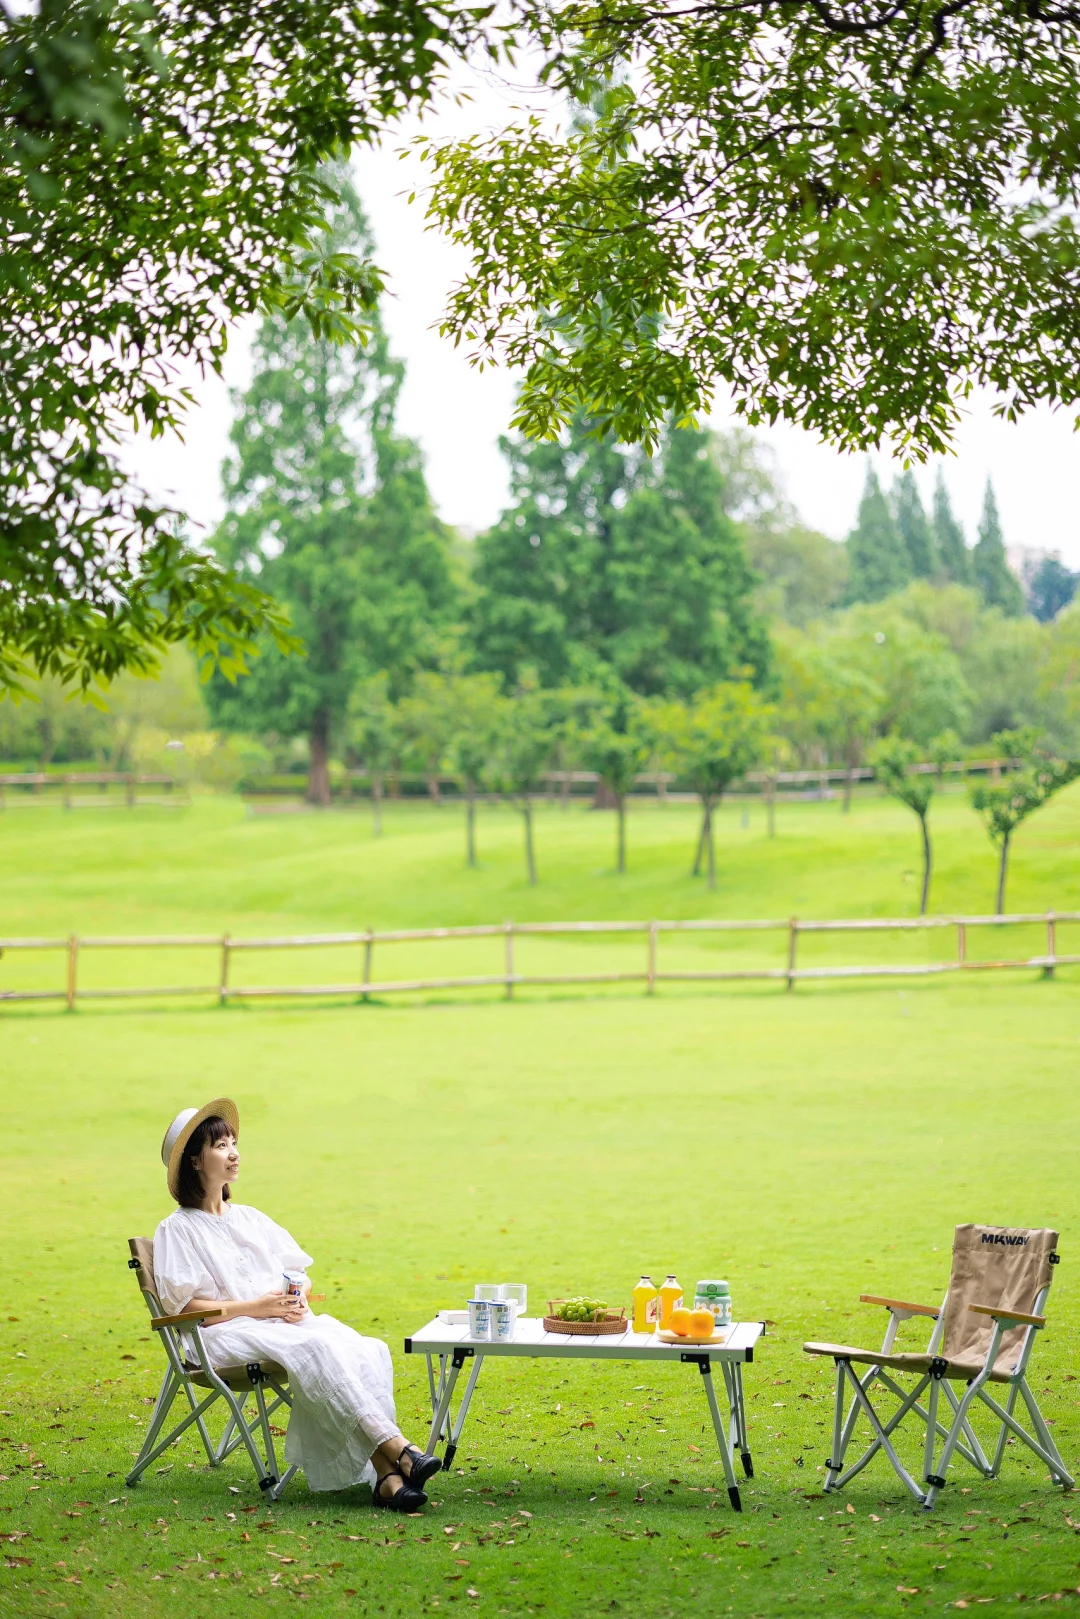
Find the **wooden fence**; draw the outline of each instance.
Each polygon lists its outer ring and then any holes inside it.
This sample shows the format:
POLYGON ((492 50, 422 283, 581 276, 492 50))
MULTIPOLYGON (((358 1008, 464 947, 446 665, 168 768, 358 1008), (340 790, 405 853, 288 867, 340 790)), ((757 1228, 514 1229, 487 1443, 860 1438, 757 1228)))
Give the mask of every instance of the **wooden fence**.
POLYGON ((0 809, 6 804, 5 790, 12 788, 24 789, 17 802, 34 804, 44 802, 55 803, 55 795, 59 791, 64 809, 114 807, 120 800, 108 794, 108 787, 117 786, 124 788, 123 803, 129 808, 137 805, 182 806, 188 802, 186 792, 182 791, 173 777, 166 774, 150 774, 127 772, 82 772, 59 775, 40 772, 0 774, 0 809), (148 786, 163 787, 167 795, 139 793, 139 789, 148 786), (95 786, 99 791, 93 796, 76 796, 76 789, 95 786), (47 790, 51 795, 47 800, 41 796, 47 790))
POLYGON ((1051 974, 1057 966, 1080 963, 1080 954, 1058 953, 1057 929, 1060 924, 1080 922, 1080 912, 1049 912, 991 916, 944 916, 914 919, 815 920, 739 920, 512 922, 456 927, 236 939, 228 934, 169 936, 101 936, 0 939, 0 959, 22 952, 58 952, 65 960, 63 983, 51 988, 5 988, 0 981, 0 1001, 62 1000, 71 1011, 79 1000, 211 996, 224 1005, 230 1000, 308 996, 369 996, 423 991, 501 987, 509 1000, 517 987, 641 983, 651 995, 661 983, 754 980, 782 981, 789 991, 801 980, 926 976, 959 972, 1027 968, 1051 974), (215 952, 218 965, 215 983, 79 988, 79 964, 87 951, 207 948, 215 952), (924 963, 799 966, 798 945, 803 935, 904 933, 951 929, 955 935, 955 953, 948 959, 924 963), (636 935, 643 936, 645 958, 637 969, 599 972, 521 973, 515 966, 515 940, 529 936, 636 935), (502 939, 502 971, 487 974, 380 980, 374 977, 374 948, 403 942, 502 939), (363 963, 360 979, 330 983, 231 985, 230 968, 239 953, 312 948, 360 948, 363 963), (663 969, 659 961, 662 934, 778 933, 786 947, 785 958, 775 966, 663 969), (982 959, 969 955, 969 934, 976 929, 1006 930, 1020 925, 1045 928, 1045 951, 1035 955, 982 959))

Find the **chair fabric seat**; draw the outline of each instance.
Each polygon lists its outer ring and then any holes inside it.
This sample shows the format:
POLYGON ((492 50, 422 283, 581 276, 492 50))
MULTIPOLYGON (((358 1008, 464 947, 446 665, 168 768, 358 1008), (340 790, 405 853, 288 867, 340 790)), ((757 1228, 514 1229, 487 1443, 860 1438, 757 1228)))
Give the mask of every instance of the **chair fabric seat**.
MULTIPOLYGON (((217 1375, 234 1392, 248 1392, 253 1386, 249 1377, 246 1365, 216 1368, 217 1375)), ((282 1386, 286 1385, 288 1376, 286 1369, 267 1360, 259 1363, 266 1378, 282 1386)), ((194 1384, 203 1388, 210 1388, 214 1386, 199 1365, 185 1361, 185 1372, 194 1384)))
MULTIPOLYGON (((846 1359, 856 1364, 879 1365, 893 1370, 927 1374, 936 1358, 926 1353, 912 1352, 886 1353, 839 1344, 810 1341, 803 1344, 804 1351, 810 1354, 846 1359)), ((983 1362, 949 1359, 947 1363, 945 1376, 952 1381, 970 1381, 982 1372, 983 1362)), ((1010 1381, 1010 1373, 997 1364, 991 1372, 991 1381, 1004 1383, 1010 1381)))

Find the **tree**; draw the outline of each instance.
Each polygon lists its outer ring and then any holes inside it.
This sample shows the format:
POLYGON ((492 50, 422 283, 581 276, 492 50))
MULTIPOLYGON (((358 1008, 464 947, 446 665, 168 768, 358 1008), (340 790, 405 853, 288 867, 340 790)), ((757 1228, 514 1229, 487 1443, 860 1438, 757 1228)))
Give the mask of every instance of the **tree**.
MULTIPOLYGON (((308 736, 310 749, 309 799, 318 804, 329 803, 329 756, 333 738, 342 731, 352 690, 359 679, 385 668, 395 695, 418 666, 439 661, 442 631, 458 608, 447 533, 433 514, 415 446, 394 434, 394 408, 404 372, 389 356, 386 338, 378 328, 362 354, 315 335, 305 321, 278 314, 265 319, 255 344, 255 372, 230 435, 236 451, 223 472, 228 511, 213 543, 243 578, 254 579, 286 605, 306 650, 304 659, 285 658, 270 645, 247 677, 233 688, 217 678, 208 687, 212 709, 227 728, 308 736)), ((333 219, 332 245, 370 250, 368 228, 355 192, 343 171, 334 179, 341 201, 333 219)))
POLYGON ((946 579, 956 584, 965 585, 972 583, 971 558, 960 526, 953 515, 950 500, 940 466, 935 483, 933 506, 933 534, 938 558, 946 579))
POLYGON ((995 497, 989 478, 985 490, 983 512, 979 527, 979 538, 972 554, 972 568, 974 581, 985 605, 998 607, 1006 616, 1015 617, 1022 613, 1024 605, 1023 591, 1019 582, 1008 566, 995 497))
POLYGON ((878 8, 835 8, 810 0, 781 5, 642 5, 611 0, 533 0, 523 6, 545 55, 545 81, 597 110, 555 132, 539 118, 462 141, 430 142, 436 168, 435 215, 471 253, 472 270, 453 292, 445 324, 482 359, 503 355, 524 378, 516 419, 528 432, 555 433, 583 400, 627 442, 646 441, 672 412, 683 419, 728 389, 748 423, 790 419, 849 449, 879 445, 885 436, 917 456, 944 451, 971 385, 999 389, 1010 415, 1039 399, 1074 402, 1080 394, 1080 262, 1072 200, 1079 166, 1073 134, 1080 111, 1080 19, 1065 7, 981 7, 903 0, 878 8))
POLYGON ((908 740, 894 734, 881 740, 875 747, 870 756, 877 778, 889 793, 912 810, 919 820, 923 857, 923 872, 919 915, 924 916, 927 910, 932 870, 932 849, 929 829, 928 812, 945 764, 955 757, 959 747, 959 739, 952 733, 944 733, 931 743, 929 749, 921 749, 908 740), (919 756, 925 752, 929 754, 927 769, 919 756))
POLYGON ((534 672, 544 688, 623 684, 639 694, 689 693, 748 664, 761 679, 768 667, 768 637, 753 605, 753 580, 734 527, 720 506, 721 479, 710 457, 708 435, 688 430, 668 432, 656 458, 618 446, 611 436, 592 437, 590 420, 581 412, 558 442, 502 441, 511 466, 512 503, 492 530, 477 539, 470 627, 478 667, 500 673, 510 688, 534 672))
POLYGON ((614 800, 617 819, 617 872, 622 875, 626 869, 625 801, 638 775, 647 765, 651 751, 651 738, 630 695, 625 692, 602 708, 581 738, 581 753, 587 769, 594 770, 614 800))
POLYGON ((436 805, 440 802, 439 777, 445 765, 450 742, 457 726, 453 693, 449 682, 443 673, 435 671, 421 671, 413 681, 411 692, 399 702, 399 721, 406 754, 412 756, 411 762, 418 765, 426 780, 431 801, 436 805))
POLYGON ((999 732, 991 739, 999 754, 1016 761, 1016 766, 998 782, 974 784, 969 790, 972 804, 982 817, 991 841, 1000 850, 995 914, 1004 914, 1008 859, 1013 832, 1055 793, 1080 776, 1080 760, 1064 760, 1053 757, 1046 751, 1037 734, 1030 730, 999 732))
POLYGON ((555 746, 555 736, 545 695, 535 689, 525 689, 508 701, 503 713, 503 722, 492 767, 493 775, 503 793, 517 800, 523 817, 527 874, 530 885, 535 886, 538 881, 533 836, 533 798, 540 789, 555 746))
POLYGON ((875 471, 868 465, 865 486, 859 509, 857 523, 847 542, 849 565, 847 598, 850 602, 879 600, 903 588, 911 578, 911 567, 905 546, 881 489, 875 471))
POLYGON ((715 811, 730 783, 747 773, 759 760, 766 745, 771 710, 747 681, 723 682, 697 695, 689 704, 669 704, 660 716, 676 771, 689 782, 702 803, 702 825, 693 875, 697 875, 703 848, 707 862, 707 877, 709 890, 716 888, 716 872, 713 822, 715 811))
POLYGON ((1028 603, 1033 616, 1041 622, 1050 622, 1073 601, 1080 579, 1080 575, 1069 570, 1056 555, 1044 555, 1030 576, 1028 583, 1028 603))
POLYGON ((842 806, 844 814, 849 813, 855 772, 862 764, 866 751, 880 724, 886 698, 883 686, 866 667, 861 648, 840 637, 834 637, 816 648, 809 661, 809 671, 812 683, 812 722, 825 745, 829 757, 838 759, 846 768, 842 806))
POLYGON ((469 46, 489 8, 434 0, 319 0, 290 10, 268 0, 252 0, 228 12, 199 0, 149 6, 134 0, 52 0, 49 4, 0 6, 0 376, 0 689, 19 684, 32 668, 92 690, 124 669, 154 669, 166 646, 181 639, 232 676, 243 670, 259 634, 290 647, 285 619, 264 592, 185 540, 173 514, 148 498, 126 478, 114 453, 117 439, 137 426, 159 435, 181 422, 187 399, 183 366, 220 369, 231 322, 261 310, 308 315, 321 335, 352 341, 361 335, 380 282, 376 270, 351 254, 326 251, 322 224, 333 199, 317 164, 332 154, 374 139, 395 113, 428 101, 447 54, 469 46))
POLYGON ((348 736, 370 778, 371 783, 373 818, 373 836, 380 837, 382 833, 382 810, 385 774, 392 768, 400 749, 401 741, 397 715, 389 696, 387 674, 382 671, 357 685, 350 694, 348 717, 348 736))
POLYGON ((911 575, 915 578, 932 579, 938 574, 939 566, 933 533, 925 513, 913 473, 909 468, 894 482, 893 501, 897 529, 906 551, 911 575))
POLYGON ((504 705, 496 678, 486 674, 456 675, 450 683, 453 697, 454 726, 447 751, 448 763, 464 790, 466 802, 466 844, 467 864, 471 869, 477 865, 475 828, 477 787, 491 771, 504 705))

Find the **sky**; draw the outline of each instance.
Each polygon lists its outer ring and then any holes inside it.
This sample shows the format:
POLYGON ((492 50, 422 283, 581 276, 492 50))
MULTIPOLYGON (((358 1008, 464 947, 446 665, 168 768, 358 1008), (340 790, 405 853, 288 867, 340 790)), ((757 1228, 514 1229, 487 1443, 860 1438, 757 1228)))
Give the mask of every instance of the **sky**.
MULTIPOLYGON (((364 150, 354 163, 358 188, 373 225, 377 261, 389 278, 383 317, 395 352, 407 367, 398 413, 398 429, 420 442, 435 503, 444 521, 471 533, 491 525, 507 499, 506 469, 497 441, 508 429, 514 390, 514 377, 504 369, 475 370, 464 353, 434 330, 449 289, 465 270, 464 252, 426 227, 422 196, 411 202, 408 193, 425 185, 425 172, 408 142, 419 126, 413 124, 378 150, 364 150)), ((973 544, 988 476, 993 480, 1007 546, 1057 551, 1070 566, 1080 569, 1080 445, 1069 413, 1040 408, 1013 425, 996 418, 988 395, 971 401, 955 440, 955 453, 942 463, 955 510, 973 544)), ((183 441, 136 438, 125 449, 126 464, 152 494, 166 497, 190 516, 197 532, 209 533, 222 514, 220 471, 232 416, 230 389, 243 388, 250 373, 251 325, 233 329, 223 379, 184 374, 196 398, 188 416, 183 441)), ((866 474, 867 456, 840 454, 810 434, 785 425, 757 434, 772 450, 785 492, 805 522, 837 540, 853 525, 866 474)), ((423 126, 433 134, 497 126, 506 119, 521 90, 485 80, 466 107, 447 103, 423 126)), ((914 469, 928 506, 937 466, 914 469)), ((880 453, 872 458, 884 482, 891 482, 899 466, 880 453)), ((737 420, 729 409, 716 408, 710 422, 720 430, 737 420)))

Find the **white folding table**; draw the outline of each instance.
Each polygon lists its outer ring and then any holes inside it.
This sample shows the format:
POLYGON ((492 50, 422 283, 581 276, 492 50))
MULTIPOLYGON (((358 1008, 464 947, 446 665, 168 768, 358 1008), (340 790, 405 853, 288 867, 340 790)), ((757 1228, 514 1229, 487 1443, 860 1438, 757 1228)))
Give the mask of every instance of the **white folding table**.
POLYGON ((710 1345, 668 1344, 654 1334, 565 1335, 545 1331, 542 1320, 524 1317, 517 1321, 515 1337, 509 1342, 492 1342, 470 1339, 467 1325, 448 1324, 437 1317, 405 1340, 405 1354, 423 1354, 426 1358, 433 1417, 425 1454, 433 1455, 440 1440, 446 1439, 443 1468, 450 1469, 484 1359, 525 1357, 588 1361, 676 1362, 696 1366, 702 1378, 733 1509, 742 1511, 732 1454, 738 1448, 746 1477, 754 1476, 748 1441, 741 1367, 754 1359, 754 1346, 766 1330, 763 1322, 733 1323, 721 1341, 710 1345), (729 1416, 725 1427, 712 1375, 713 1363, 718 1363, 724 1378, 729 1416), (472 1363, 455 1418, 451 1413, 451 1403, 462 1367, 471 1359, 472 1363))

